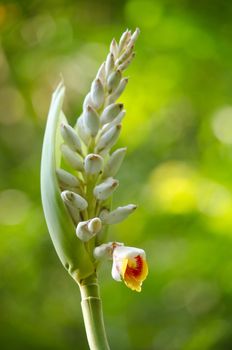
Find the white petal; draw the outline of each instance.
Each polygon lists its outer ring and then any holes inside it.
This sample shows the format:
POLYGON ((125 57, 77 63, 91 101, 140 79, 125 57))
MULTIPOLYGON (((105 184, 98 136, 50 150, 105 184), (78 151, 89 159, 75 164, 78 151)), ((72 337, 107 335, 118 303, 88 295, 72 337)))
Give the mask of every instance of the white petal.
POLYGON ((107 242, 109 243, 102 244, 94 249, 94 257, 97 259, 107 258, 108 259, 112 259, 113 249, 117 246, 122 246, 123 244, 124 243, 116 242, 107 242))
POLYGON ((113 257, 116 259, 120 259, 129 258, 127 259, 133 258, 139 255, 143 257, 145 259, 146 256, 144 250, 137 248, 133 247, 121 246, 117 246, 114 250, 113 257))
POLYGON ((122 267, 123 261, 121 260, 114 259, 113 262, 112 269, 112 273, 111 271, 113 279, 117 281, 121 281, 122 280, 121 278, 121 274, 120 274, 122 267))
POLYGON ((94 250, 94 257, 97 259, 107 258, 110 259, 112 258, 112 254, 113 248, 112 249, 113 242, 108 242, 110 243, 103 244, 99 246, 97 246, 94 250))

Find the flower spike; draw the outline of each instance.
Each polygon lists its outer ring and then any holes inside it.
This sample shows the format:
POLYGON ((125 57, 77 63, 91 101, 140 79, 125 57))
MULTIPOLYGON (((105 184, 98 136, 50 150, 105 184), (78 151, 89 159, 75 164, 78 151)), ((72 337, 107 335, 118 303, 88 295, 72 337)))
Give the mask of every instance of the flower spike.
POLYGON ((104 328, 101 305, 97 280, 97 270, 101 260, 105 257, 113 260, 112 273, 113 278, 118 281, 123 280, 130 289, 141 292, 141 286, 147 275, 148 271, 145 253, 142 249, 124 246, 123 243, 114 242, 106 243, 108 225, 116 224, 124 220, 136 209, 136 205, 131 204, 113 209, 111 207, 113 193, 119 185, 119 181, 115 178, 125 156, 126 147, 113 149, 116 144, 120 135, 123 119, 125 115, 124 104, 117 102, 126 87, 129 79, 124 76, 124 72, 131 62, 135 54, 134 48, 139 32, 137 28, 133 34, 128 29, 123 33, 118 44, 114 38, 110 45, 110 51, 97 73, 84 100, 82 113, 78 118, 74 127, 69 124, 62 110, 65 91, 63 81, 58 87, 53 95, 45 132, 41 164, 41 189, 44 212, 50 234, 56 250, 63 265, 78 284, 80 288, 82 299, 82 308, 90 350, 101 349, 109 350, 104 328))

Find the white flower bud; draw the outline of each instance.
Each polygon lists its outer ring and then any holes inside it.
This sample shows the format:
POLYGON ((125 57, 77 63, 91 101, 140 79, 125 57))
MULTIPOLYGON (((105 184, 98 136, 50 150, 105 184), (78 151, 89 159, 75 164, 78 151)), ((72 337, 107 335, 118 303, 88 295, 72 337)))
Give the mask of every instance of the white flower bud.
POLYGON ((122 35, 119 41, 119 52, 121 52, 127 44, 129 41, 131 37, 131 32, 127 29, 122 35))
POLYGON ((121 104, 111 104, 105 108, 100 118, 101 124, 109 123, 113 121, 122 110, 123 108, 123 104, 119 103, 121 104))
POLYGON ((105 215, 103 222, 105 224, 116 224, 124 220, 132 213, 133 213, 137 206, 132 204, 130 204, 126 206, 119 207, 114 210, 107 215, 105 215))
POLYGON ((68 199, 68 194, 66 197, 66 192, 69 193, 67 192, 73 193, 69 191, 64 191, 61 193, 61 197, 63 201, 66 206, 71 217, 75 224, 76 225, 81 220, 80 217, 80 210, 76 207, 74 205, 72 201, 68 199))
POLYGON ((112 259, 113 251, 117 246, 124 246, 124 244, 123 243, 115 242, 107 242, 109 243, 102 244, 94 249, 94 256, 97 260, 102 259, 112 259))
POLYGON ((91 105, 89 106, 93 106, 93 102, 91 96, 91 92, 89 92, 86 96, 83 103, 83 109, 84 111, 87 107, 87 106, 91 105))
POLYGON ((84 125, 91 136, 94 137, 97 135, 99 128, 100 121, 97 113, 89 104, 83 114, 83 119, 84 125))
POLYGON ((131 38, 130 43, 134 44, 138 37, 140 33, 140 29, 138 28, 137 27, 135 31, 132 35, 131 38))
POLYGON ((91 95, 91 99, 93 103, 93 107, 94 107, 97 109, 99 109, 102 105, 104 101, 104 88, 102 83, 100 79, 95 79, 97 80, 94 80, 91 87, 91 91, 90 93, 91 95))
POLYGON ((118 66, 118 69, 121 71, 125 70, 129 65, 135 56, 135 52, 133 52, 129 58, 124 62, 118 66))
POLYGON ((116 101, 118 99, 125 89, 128 82, 128 78, 123 78, 120 82, 118 87, 117 88, 109 97, 107 101, 108 103, 112 103, 116 101))
POLYGON ((96 218, 90 219, 88 222, 88 229, 91 233, 95 234, 99 233, 102 227, 102 225, 101 221, 97 216, 96 218))
POLYGON ((61 147, 61 151, 64 158, 67 163, 74 169, 79 171, 83 171, 84 170, 83 161, 81 157, 75 152, 71 149, 66 144, 62 144, 61 147))
POLYGON ((80 116, 77 121, 77 126, 78 134, 83 142, 84 142, 86 146, 89 144, 90 136, 84 124, 83 116, 80 116))
POLYGON ((107 80, 107 88, 109 93, 112 93, 118 86, 120 82, 122 75, 121 71, 119 70, 121 69, 117 69, 117 71, 113 71, 109 76, 107 80))
POLYGON ((99 218, 94 218, 87 221, 79 222, 76 229, 76 233, 79 239, 85 242, 89 241, 89 240, 97 234, 101 229, 102 228, 101 221, 99 218))
POLYGON ((81 211, 86 209, 88 207, 88 203, 87 202, 84 198, 77 194, 73 192, 69 191, 66 190, 61 193, 61 196, 63 200, 69 207, 73 207, 81 211))
POLYGON ((114 38, 111 42, 110 47, 110 51, 113 55, 115 59, 118 55, 118 47, 117 43, 115 39, 114 38))
POLYGON ((101 135, 103 135, 105 133, 114 126, 119 125, 124 117, 126 113, 126 111, 124 110, 122 110, 115 119, 111 122, 103 125, 103 126, 101 130, 101 135))
POLYGON ((80 183, 78 179, 73 175, 63 169, 60 168, 56 170, 56 172, 58 179, 61 184, 62 185, 70 187, 79 187, 80 183))
POLYGON ((114 68, 114 55, 111 53, 109 53, 106 60, 105 67, 106 76, 109 76, 112 72, 114 68))
POLYGON ((96 77, 96 79, 100 79, 103 84, 104 84, 106 78, 105 73, 105 62, 103 62, 98 71, 96 77))
POLYGON ((122 163, 126 153, 127 149, 128 148, 121 148, 119 149, 118 149, 110 155, 110 157, 104 168, 103 177, 103 178, 112 177, 116 175, 122 163))
POLYGON ((119 184, 119 181, 112 178, 108 178, 103 182, 96 186, 95 185, 94 192, 94 196, 99 200, 104 200, 111 196, 114 191, 115 191, 119 184))
POLYGON ((95 152, 98 153, 104 154, 108 152, 111 147, 116 143, 120 133, 121 128, 121 124, 120 124, 115 126, 113 126, 106 132, 102 135, 100 136, 99 140, 98 140, 95 148, 95 152))
POLYGON ((61 124, 61 134, 64 141, 71 149, 81 154, 82 154, 81 142, 80 141, 78 136, 76 132, 70 125, 66 124, 61 124))
POLYGON ((90 240, 96 234, 94 234, 88 230, 88 222, 86 221, 82 221, 84 222, 79 222, 76 228, 76 234, 77 236, 81 241, 86 242, 90 240))
POLYGON ((99 174, 103 168, 103 162, 104 162, 102 157, 97 154, 90 154, 86 156, 84 163, 85 172, 88 174, 92 175, 95 174, 99 174))
POLYGON ((117 60, 115 63, 116 67, 117 66, 121 64, 126 60, 129 58, 133 51, 134 47, 134 45, 130 45, 132 46, 128 46, 126 50, 124 52, 117 60))

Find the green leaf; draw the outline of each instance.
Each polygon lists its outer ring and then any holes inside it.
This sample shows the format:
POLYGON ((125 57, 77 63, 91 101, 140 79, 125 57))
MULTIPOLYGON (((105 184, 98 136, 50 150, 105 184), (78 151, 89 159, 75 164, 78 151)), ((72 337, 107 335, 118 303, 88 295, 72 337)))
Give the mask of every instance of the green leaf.
POLYGON ((57 253, 62 263, 75 280, 80 281, 94 272, 94 266, 88 254, 85 249, 84 244, 77 238, 74 225, 61 198, 60 191, 55 173, 56 167, 60 162, 60 145, 61 141, 59 129, 61 119, 65 118, 61 109, 64 97, 65 88, 61 82, 53 94, 47 121, 43 144, 41 164, 41 189, 42 203, 45 217, 50 235, 57 253))

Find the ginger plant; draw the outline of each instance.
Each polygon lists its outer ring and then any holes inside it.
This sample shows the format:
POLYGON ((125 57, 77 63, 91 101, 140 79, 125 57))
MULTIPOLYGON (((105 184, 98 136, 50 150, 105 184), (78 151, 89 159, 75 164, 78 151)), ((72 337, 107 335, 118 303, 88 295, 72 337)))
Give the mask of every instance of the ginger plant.
POLYGON ((81 292, 81 304, 88 341, 90 349, 109 349, 103 319, 101 298, 99 292, 97 273, 100 263, 105 259, 113 260, 112 269, 112 277, 117 281, 123 280, 128 287, 139 292, 148 272, 145 253, 142 249, 126 246, 122 243, 116 242, 107 242, 107 230, 109 225, 116 224, 127 218, 136 209, 136 205, 130 204, 111 209, 112 196, 120 183, 115 177, 122 163, 126 153, 126 148, 121 148, 111 151, 119 138, 122 120, 126 116, 123 104, 117 102, 124 90, 129 79, 122 75, 134 57, 134 46, 140 31, 137 28, 133 34, 128 30, 123 33, 118 44, 114 38, 110 45, 110 51, 105 61, 100 67, 83 104, 83 110, 74 127, 70 126, 62 110, 65 88, 62 81, 53 94, 44 137, 41 166, 41 187, 42 201, 45 217, 50 235, 58 255, 65 268, 78 284, 81 292))

